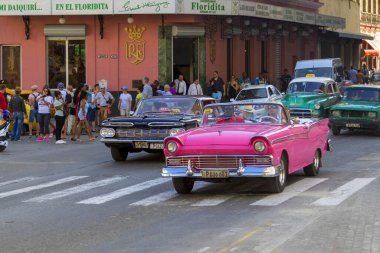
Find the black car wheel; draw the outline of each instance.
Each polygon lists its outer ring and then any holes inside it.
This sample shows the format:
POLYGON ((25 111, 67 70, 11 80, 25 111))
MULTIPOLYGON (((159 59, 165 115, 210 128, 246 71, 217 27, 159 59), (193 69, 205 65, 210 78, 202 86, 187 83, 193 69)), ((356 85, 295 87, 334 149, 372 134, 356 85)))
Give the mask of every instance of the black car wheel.
POLYGON ((126 149, 116 147, 112 146, 110 147, 111 151, 112 158, 116 161, 125 161, 128 155, 128 150, 126 149))
POLYGON ((280 162, 279 175, 273 178, 268 178, 267 181, 267 185, 271 193, 281 193, 284 189, 286 184, 287 178, 287 160, 285 156, 283 154, 280 162))
POLYGON ((189 178, 172 178, 172 182, 175 189, 177 193, 182 194, 188 194, 192 191, 194 184, 194 180, 189 178))
POLYGON ((0 146, 0 152, 4 151, 6 148, 5 146, 0 146))
POLYGON ((332 131, 333 135, 340 135, 341 129, 342 128, 332 125, 332 131))
POLYGON ((313 161, 313 163, 308 166, 304 168, 304 174, 307 176, 317 176, 319 174, 319 170, 321 166, 321 155, 318 149, 315 153, 313 161))

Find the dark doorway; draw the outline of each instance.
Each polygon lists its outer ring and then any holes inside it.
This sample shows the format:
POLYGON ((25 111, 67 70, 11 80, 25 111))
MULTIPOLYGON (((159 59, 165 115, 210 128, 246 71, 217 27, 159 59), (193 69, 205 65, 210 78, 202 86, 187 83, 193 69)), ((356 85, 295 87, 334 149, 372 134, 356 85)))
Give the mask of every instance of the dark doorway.
POLYGON ((186 82, 189 83, 193 82, 195 79, 199 79, 198 62, 199 57, 198 54, 198 38, 173 38, 173 80, 177 79, 179 74, 183 75, 186 82))

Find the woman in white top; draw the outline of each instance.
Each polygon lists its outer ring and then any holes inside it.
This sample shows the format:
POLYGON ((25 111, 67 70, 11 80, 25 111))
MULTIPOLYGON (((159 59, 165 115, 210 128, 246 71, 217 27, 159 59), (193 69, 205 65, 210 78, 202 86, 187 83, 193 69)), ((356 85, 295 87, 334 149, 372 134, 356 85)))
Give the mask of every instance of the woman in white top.
POLYGON ((78 118, 79 120, 77 132, 77 141, 80 142, 81 142, 80 137, 82 130, 84 124, 85 127, 90 141, 96 140, 92 134, 89 124, 87 120, 87 114, 89 106, 88 102, 87 104, 88 98, 88 93, 86 92, 82 92, 80 96, 80 107, 78 113, 78 118))
POLYGON ((35 99, 38 103, 38 116, 40 128, 40 135, 37 139, 37 141, 50 141, 49 136, 50 111, 50 109, 53 105, 54 104, 54 100, 52 96, 49 88, 45 86, 42 92, 42 95, 41 95, 35 99))
POLYGON ((199 80, 194 80, 194 81, 190 86, 188 91, 188 95, 203 95, 203 91, 201 85, 199 84, 199 80))

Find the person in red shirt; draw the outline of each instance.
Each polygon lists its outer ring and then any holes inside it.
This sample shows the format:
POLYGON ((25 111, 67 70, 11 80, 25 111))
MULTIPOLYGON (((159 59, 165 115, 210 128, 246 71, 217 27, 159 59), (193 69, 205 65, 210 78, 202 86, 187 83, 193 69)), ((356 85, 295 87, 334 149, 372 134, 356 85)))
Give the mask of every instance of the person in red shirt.
POLYGON ((7 110, 7 103, 6 98, 4 94, 6 90, 6 86, 4 84, 0 84, 0 113, 1 113, 5 110, 7 110))
POLYGON ((223 110, 224 112, 222 116, 222 117, 217 120, 216 119, 216 124, 234 123, 245 123, 245 120, 242 118, 234 115, 234 107, 232 106, 225 106, 223 110))

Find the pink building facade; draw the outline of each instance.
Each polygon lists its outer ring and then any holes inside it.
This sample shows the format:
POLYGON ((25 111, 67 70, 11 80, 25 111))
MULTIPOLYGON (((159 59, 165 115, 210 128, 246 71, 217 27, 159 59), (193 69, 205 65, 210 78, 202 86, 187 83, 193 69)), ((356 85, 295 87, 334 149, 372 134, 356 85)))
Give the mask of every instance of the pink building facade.
POLYGON ((100 1, 95 0, 90 3, 86 0, 80 1, 70 0, 68 5, 60 4, 53 0, 41 7, 24 4, 16 5, 24 9, 22 13, 13 6, 0 4, 0 79, 4 79, 10 88, 17 86, 28 89, 35 84, 41 87, 46 84, 55 89, 58 82, 75 85, 84 82, 92 86, 102 80, 106 80, 109 90, 116 91, 125 85, 134 91, 141 83, 141 79, 145 76, 163 83, 168 83, 182 73, 189 83, 198 78, 205 86, 215 70, 219 71, 221 77, 225 80, 230 80, 232 75, 239 77, 244 71, 253 79, 261 72, 266 72, 268 80, 274 83, 286 67, 291 74, 297 60, 320 57, 320 29, 325 26, 344 25, 344 21, 338 18, 321 16, 317 13, 320 6, 318 1, 299 1, 295 0, 283 1, 238 1, 216 0, 210 1, 206 4, 200 0, 186 2, 177 0, 167 1, 150 1, 151 6, 141 4, 142 1, 126 1, 118 13, 116 1, 108 0, 100 7, 100 1), (44 13, 40 15, 35 13, 35 8, 44 13))

